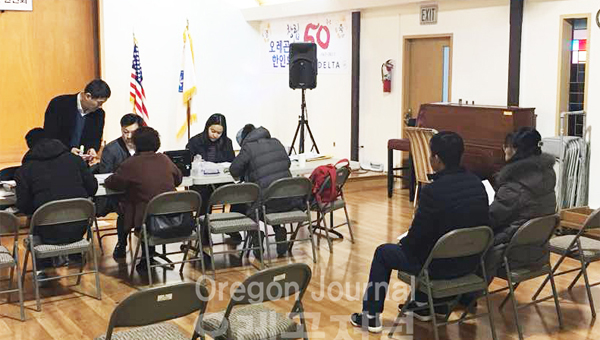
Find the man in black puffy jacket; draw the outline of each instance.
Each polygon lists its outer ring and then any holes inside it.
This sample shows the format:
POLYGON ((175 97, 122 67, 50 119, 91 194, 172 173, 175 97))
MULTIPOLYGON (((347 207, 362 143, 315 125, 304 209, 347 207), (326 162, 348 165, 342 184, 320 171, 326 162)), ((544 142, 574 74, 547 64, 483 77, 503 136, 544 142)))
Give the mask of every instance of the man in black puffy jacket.
MULTIPOLYGON (((383 330, 379 316, 383 311, 385 298, 392 270, 400 270, 417 276, 438 239, 452 230, 489 225, 487 194, 480 179, 459 166, 464 147, 462 138, 454 132, 440 132, 432 137, 430 144, 431 155, 430 162, 435 173, 432 177, 433 182, 422 187, 416 212, 408 233, 398 244, 383 244, 377 248, 372 261, 368 285, 364 296, 362 313, 356 313, 351 316, 351 323, 358 327, 367 327, 370 332, 377 333, 383 330)), ((431 277, 435 279, 448 279, 465 275, 475 270, 479 263, 479 255, 460 258, 439 259, 432 262, 429 268, 431 277)), ((415 292, 415 302, 411 303, 409 310, 426 305, 427 296, 420 292, 415 292)), ((428 321, 432 319, 428 309, 414 311, 414 316, 421 321, 428 321)), ((441 308, 436 307, 436 314, 446 312, 441 308)))
MULTIPOLYGON (((22 165, 15 174, 16 185, 17 207, 19 211, 29 215, 33 214, 39 207, 51 201, 74 198, 88 198, 96 193, 98 186, 97 181, 82 158, 69 152, 66 146, 57 139, 47 139, 44 130, 40 128, 35 128, 28 132, 25 138, 30 149, 23 158, 22 165)), ((36 232, 36 236, 40 238, 43 244, 63 244, 70 243, 80 240, 86 231, 86 223, 76 222, 64 224, 40 227, 36 232)), ((43 261, 39 264, 42 268, 48 265, 43 261)))
MULTIPOLYGON (((263 192, 270 184, 279 179, 291 177, 289 169, 291 163, 284 146, 276 138, 272 138, 268 130, 263 127, 255 128, 252 124, 248 124, 238 133, 237 140, 242 147, 238 155, 231 164, 229 170, 231 175, 236 178, 241 178, 247 182, 257 183, 263 192)), ((267 207, 269 213, 274 212, 290 210, 296 205, 294 201, 277 201, 267 207)), ((286 229, 277 225, 272 227, 274 228, 276 241, 284 241, 286 237, 286 229)), ((278 255, 285 254, 287 247, 285 243, 278 243, 277 248, 278 255)), ((255 204, 247 211, 250 217, 255 216, 251 213, 260 205, 255 204)))

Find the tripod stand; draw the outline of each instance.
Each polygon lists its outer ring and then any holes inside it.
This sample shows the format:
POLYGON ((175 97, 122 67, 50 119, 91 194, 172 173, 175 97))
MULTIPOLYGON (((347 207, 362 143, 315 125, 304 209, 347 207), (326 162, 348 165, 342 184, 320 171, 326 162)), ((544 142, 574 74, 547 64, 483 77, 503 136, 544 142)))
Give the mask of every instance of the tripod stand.
POLYGON ((295 153, 301 154, 304 153, 304 147, 305 137, 304 139, 305 131, 304 133, 305 125, 308 132, 313 145, 310 151, 314 150, 319 153, 318 147, 314 138, 311 130, 305 115, 306 109, 305 93, 306 89, 302 88, 301 116, 299 116, 298 125, 295 132, 289 153, 290 156, 292 151, 296 152, 294 145, 299 135, 299 139, 298 152, 295 153))

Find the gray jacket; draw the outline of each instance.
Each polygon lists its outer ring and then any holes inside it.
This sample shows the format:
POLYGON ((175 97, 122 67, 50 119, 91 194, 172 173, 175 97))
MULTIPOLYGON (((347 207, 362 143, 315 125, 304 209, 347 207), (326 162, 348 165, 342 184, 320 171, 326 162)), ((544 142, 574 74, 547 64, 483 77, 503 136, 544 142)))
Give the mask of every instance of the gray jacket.
MULTIPOLYGON (((122 138, 118 138, 107 144, 103 149, 100 162, 97 169, 98 173, 103 174, 110 173, 114 173, 121 163, 131 156, 122 138)), ((105 216, 110 213, 115 212, 120 213, 119 200, 118 196, 113 197, 109 196, 107 197, 99 197, 95 199, 97 216, 105 216)))
MULTIPOLYGON (((490 206, 490 222, 495 234, 495 245, 496 259, 492 260, 489 258, 494 251, 488 252, 488 266, 500 266, 502 260, 501 251, 510 240, 519 227, 529 220, 538 217, 554 214, 556 206, 555 186, 556 182, 556 177, 553 167, 556 158, 548 154, 542 154, 538 156, 532 156, 506 165, 496 176, 496 183, 497 191, 493 202, 490 206)), ((519 262, 527 263, 533 261, 547 261, 548 251, 539 247, 527 247, 514 250, 508 258, 514 268, 518 267, 519 262)))

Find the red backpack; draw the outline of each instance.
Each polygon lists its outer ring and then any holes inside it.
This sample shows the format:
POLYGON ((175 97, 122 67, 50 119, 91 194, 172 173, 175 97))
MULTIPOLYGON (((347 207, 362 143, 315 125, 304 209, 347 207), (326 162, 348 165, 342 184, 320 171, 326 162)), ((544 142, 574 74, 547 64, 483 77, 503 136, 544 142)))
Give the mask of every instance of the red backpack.
POLYGON ((349 161, 346 159, 342 159, 334 165, 330 164, 318 166, 318 167, 314 169, 309 178, 312 183, 312 193, 314 198, 319 204, 332 202, 336 200, 339 195, 338 188, 336 184, 337 177, 336 173, 337 165, 344 162, 347 164, 343 166, 349 166, 349 161), (329 183, 325 183, 329 177, 330 179, 329 183))

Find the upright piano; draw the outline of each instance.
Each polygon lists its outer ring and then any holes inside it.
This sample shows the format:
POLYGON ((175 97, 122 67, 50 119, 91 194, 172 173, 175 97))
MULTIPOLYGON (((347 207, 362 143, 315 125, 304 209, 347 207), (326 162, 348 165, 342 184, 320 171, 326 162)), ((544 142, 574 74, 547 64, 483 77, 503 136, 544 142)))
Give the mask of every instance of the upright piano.
POLYGON ((417 126, 431 128, 440 131, 452 131, 458 133, 463 138, 465 145, 465 150, 462 161, 463 166, 483 179, 491 179, 493 174, 497 172, 505 163, 502 147, 506 135, 517 130, 522 127, 536 127, 536 117, 533 108, 469 105, 442 103, 422 104, 417 119, 417 126))

